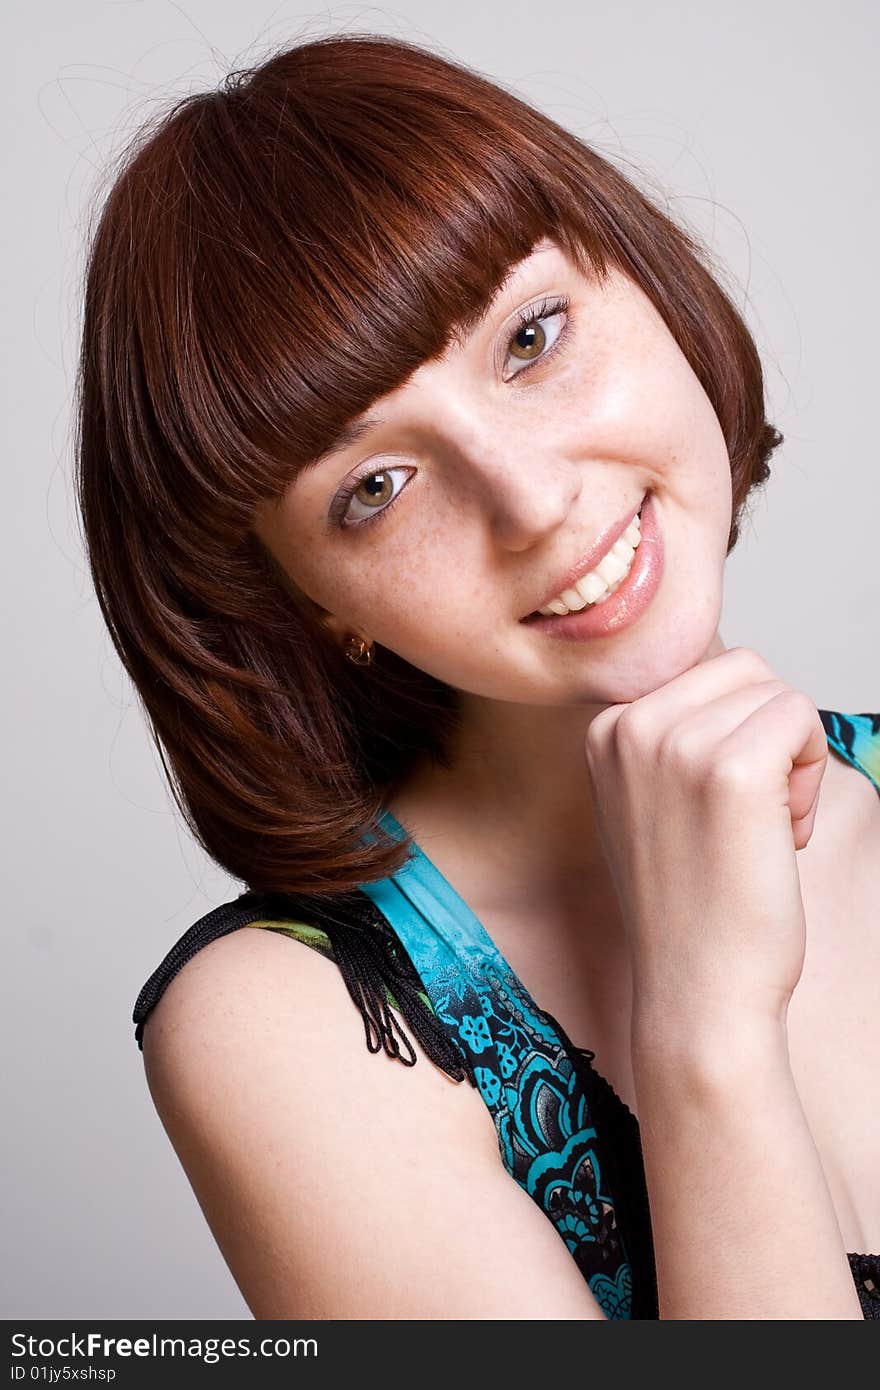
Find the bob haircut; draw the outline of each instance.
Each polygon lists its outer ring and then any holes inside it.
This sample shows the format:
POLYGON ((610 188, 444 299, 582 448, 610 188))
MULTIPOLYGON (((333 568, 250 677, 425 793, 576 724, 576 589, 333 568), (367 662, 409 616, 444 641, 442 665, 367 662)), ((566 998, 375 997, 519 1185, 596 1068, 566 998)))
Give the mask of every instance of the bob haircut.
POLYGON ((707 252, 587 144, 501 86, 426 49, 388 37, 353 32, 290 46, 255 68, 230 73, 221 89, 180 99, 125 149, 88 246, 82 343, 76 382, 76 489, 91 574, 113 644, 138 693, 173 796, 193 834, 214 860, 255 891, 342 896, 403 866, 410 845, 385 835, 376 823, 388 795, 421 752, 449 767, 445 750, 457 716, 456 691, 380 648, 370 666, 353 666, 320 624, 318 607, 281 574, 251 530, 257 507, 281 496, 299 470, 324 452, 342 427, 469 331, 511 267, 548 234, 584 273, 604 277, 609 262, 636 281, 662 316, 715 408, 730 457, 733 500, 729 555, 746 498, 769 477, 768 458, 783 436, 765 421, 762 368, 752 336, 709 269, 707 252))

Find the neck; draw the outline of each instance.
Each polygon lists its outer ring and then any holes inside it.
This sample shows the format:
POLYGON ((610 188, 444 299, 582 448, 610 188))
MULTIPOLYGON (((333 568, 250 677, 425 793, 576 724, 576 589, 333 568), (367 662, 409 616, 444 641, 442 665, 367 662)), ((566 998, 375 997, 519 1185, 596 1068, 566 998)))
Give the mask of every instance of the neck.
MULTIPOLYGON (((444 872, 455 869, 455 885, 472 906, 475 900, 503 911, 530 901, 546 906, 552 902, 612 901, 614 895, 599 836, 584 750, 588 724, 607 704, 535 707, 463 695, 462 718, 450 753, 451 771, 420 760, 389 802, 391 810, 444 872)), ((706 660, 726 650, 718 632, 700 660, 706 660)))

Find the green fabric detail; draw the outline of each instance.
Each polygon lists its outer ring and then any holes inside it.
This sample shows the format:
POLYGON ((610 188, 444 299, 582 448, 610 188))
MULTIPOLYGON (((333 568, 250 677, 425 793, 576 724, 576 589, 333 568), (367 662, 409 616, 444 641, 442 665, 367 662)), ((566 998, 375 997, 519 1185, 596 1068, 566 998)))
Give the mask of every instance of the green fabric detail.
POLYGON ((317 950, 330 959, 334 958, 331 944, 328 935, 320 928, 301 922, 256 921, 249 925, 275 931, 301 941, 317 950))
MULTIPOLYGON (((319 928, 309 924, 295 921, 266 921, 254 921, 251 926, 272 930, 300 941, 318 951, 328 959, 335 960, 331 942, 326 932, 319 928)), ((388 1006, 400 1013, 400 1006, 387 986, 383 984, 384 993, 388 1006)), ((433 1014, 435 1011, 429 995, 423 990, 418 990, 418 996, 426 1008, 433 1014)))

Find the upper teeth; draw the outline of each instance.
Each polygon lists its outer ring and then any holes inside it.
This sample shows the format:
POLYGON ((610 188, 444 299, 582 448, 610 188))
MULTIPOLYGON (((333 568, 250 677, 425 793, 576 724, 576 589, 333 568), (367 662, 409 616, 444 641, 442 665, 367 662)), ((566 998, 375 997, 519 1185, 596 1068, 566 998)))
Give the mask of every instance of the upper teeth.
POLYGON ((640 518, 638 514, 598 565, 586 575, 538 610, 543 615, 563 615, 604 599, 619 586, 628 573, 636 550, 640 542, 640 518))

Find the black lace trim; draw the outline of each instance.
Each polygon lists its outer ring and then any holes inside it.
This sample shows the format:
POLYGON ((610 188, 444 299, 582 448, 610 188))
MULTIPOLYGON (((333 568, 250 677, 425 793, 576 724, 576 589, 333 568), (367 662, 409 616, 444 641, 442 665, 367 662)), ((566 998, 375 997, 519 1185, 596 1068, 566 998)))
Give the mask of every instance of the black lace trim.
POLYGON ((856 1286, 863 1314, 866 1319, 880 1320, 880 1254, 871 1254, 849 1253, 847 1257, 856 1286))
POLYGON ((202 916, 174 945, 141 990, 134 1008, 135 1038, 141 1051, 145 1021, 175 974, 206 944, 257 920, 300 920, 325 930, 347 989, 363 1020, 367 1047, 373 1054, 381 1050, 410 1067, 418 1060, 412 1044, 388 1004, 386 988, 425 1054, 453 1080, 477 1083, 468 1061, 422 996, 423 986, 411 960, 387 920, 367 895, 359 891, 333 899, 278 893, 250 891, 202 916))
POLYGON ((659 1308, 653 1237, 643 1155, 637 1118, 602 1074, 592 1067, 595 1052, 575 1045, 557 1019, 545 1010, 539 1010, 559 1035, 585 1095, 593 1125, 596 1130, 600 1161, 609 1187, 622 1240, 632 1270, 633 1286, 632 1319, 658 1320, 659 1308))

